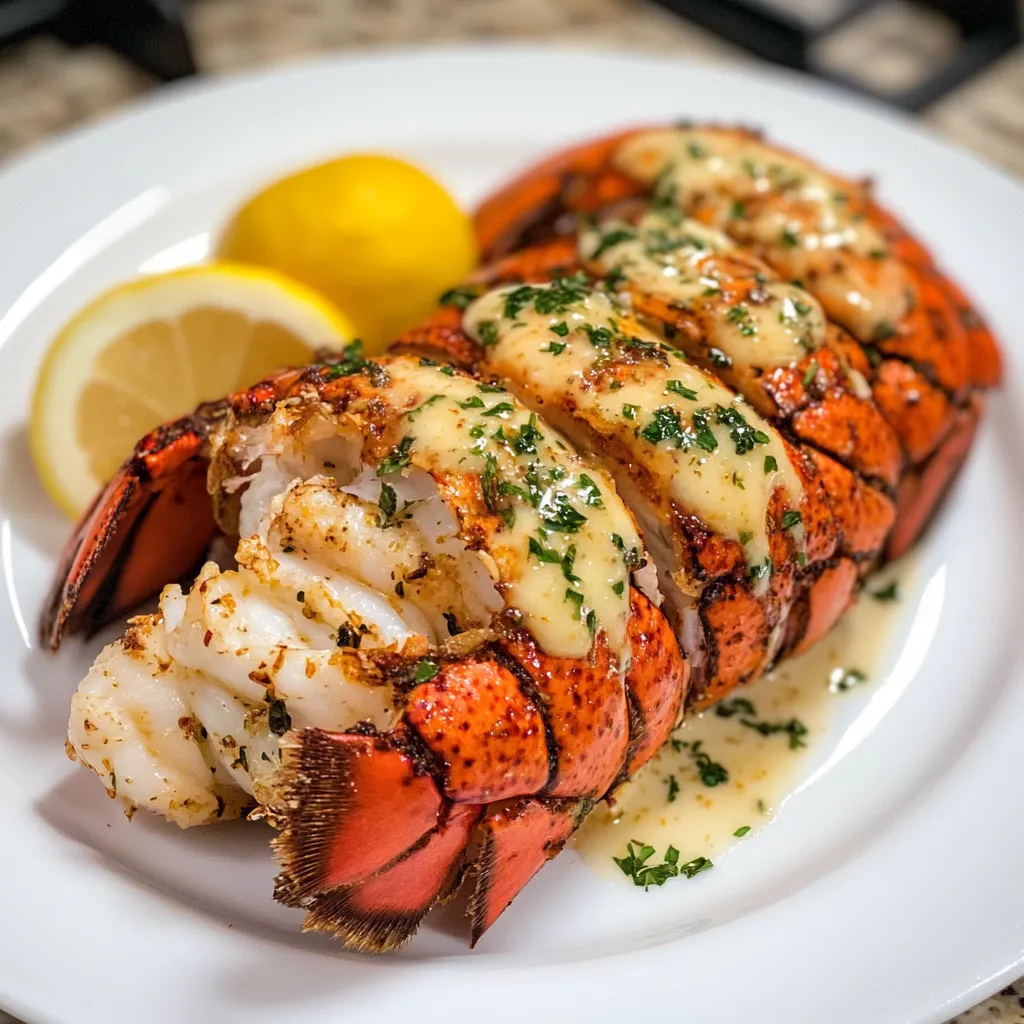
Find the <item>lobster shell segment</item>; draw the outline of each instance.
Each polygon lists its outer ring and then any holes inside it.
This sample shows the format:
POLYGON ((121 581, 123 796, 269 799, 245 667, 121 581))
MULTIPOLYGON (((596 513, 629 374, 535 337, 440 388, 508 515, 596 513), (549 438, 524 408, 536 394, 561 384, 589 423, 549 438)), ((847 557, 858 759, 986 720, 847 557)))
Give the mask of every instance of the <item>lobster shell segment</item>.
POLYGON ((480 938, 544 864, 559 853, 567 840, 589 810, 590 801, 543 798, 522 798, 488 811, 481 823, 481 848, 476 860, 476 880, 469 911, 472 923, 472 945, 476 945, 480 938))

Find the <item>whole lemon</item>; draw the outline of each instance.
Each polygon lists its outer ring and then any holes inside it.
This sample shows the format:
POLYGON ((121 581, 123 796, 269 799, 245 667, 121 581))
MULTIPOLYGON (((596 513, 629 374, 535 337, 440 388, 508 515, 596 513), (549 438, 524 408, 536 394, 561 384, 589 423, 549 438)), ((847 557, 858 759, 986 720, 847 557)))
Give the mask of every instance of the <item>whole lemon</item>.
POLYGON ((228 224, 219 243, 219 257, 277 269, 321 292, 350 318, 370 352, 381 351, 400 332, 431 312, 442 292, 462 279, 476 264, 476 247, 471 222, 444 188, 423 171, 399 159, 380 155, 354 154, 299 171, 272 184, 246 202, 228 224))

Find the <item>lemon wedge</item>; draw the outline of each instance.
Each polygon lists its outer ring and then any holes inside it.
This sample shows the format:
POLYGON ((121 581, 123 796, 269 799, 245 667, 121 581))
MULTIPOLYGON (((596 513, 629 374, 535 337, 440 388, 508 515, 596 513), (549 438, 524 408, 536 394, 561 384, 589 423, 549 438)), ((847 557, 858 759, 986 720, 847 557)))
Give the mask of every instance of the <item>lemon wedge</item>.
POLYGON ((36 385, 31 412, 30 443, 35 464, 47 492, 67 514, 77 517, 145 434, 159 424, 192 411, 200 402, 219 398, 251 384, 279 367, 307 363, 317 347, 341 348, 353 335, 352 324, 317 293, 274 271, 217 262, 144 278, 115 287, 87 306, 62 328, 48 348, 36 385))
POLYGON ((435 310, 440 294, 463 279, 476 264, 476 248, 472 222, 443 187, 422 170, 397 158, 372 154, 353 154, 296 172, 268 186, 245 203, 225 226, 217 251, 222 258, 273 268, 309 285, 342 308, 353 321, 370 354, 379 353, 396 335, 435 310))

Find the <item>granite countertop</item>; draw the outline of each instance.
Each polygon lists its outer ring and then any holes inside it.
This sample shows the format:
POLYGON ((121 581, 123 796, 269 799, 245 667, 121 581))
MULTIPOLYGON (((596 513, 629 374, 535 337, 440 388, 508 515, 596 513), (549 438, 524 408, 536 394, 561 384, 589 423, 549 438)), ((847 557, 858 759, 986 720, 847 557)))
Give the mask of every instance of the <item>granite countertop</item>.
MULTIPOLYGON (((315 53, 348 52, 398 44, 449 43, 482 39, 537 40, 580 46, 625 48, 706 61, 753 61, 746 53, 645 0, 192 0, 185 15, 199 66, 207 74, 271 65, 315 53)), ((107 51, 96 48, 70 49, 42 37, 0 52, 0 160, 67 128, 100 116, 156 87, 155 81, 107 51)), ((1020 48, 922 114, 939 133, 1017 175, 1024 176, 1024 48, 1020 48)), ((898 87, 941 59, 953 43, 947 24, 902 0, 891 0, 831 39, 821 57, 850 72, 862 73, 868 67, 874 87, 898 87)), ((1024 1024, 1024 979, 956 1019, 956 1024, 1024 1024)), ((18 1023, 0 1011, 0 1024, 18 1023)))

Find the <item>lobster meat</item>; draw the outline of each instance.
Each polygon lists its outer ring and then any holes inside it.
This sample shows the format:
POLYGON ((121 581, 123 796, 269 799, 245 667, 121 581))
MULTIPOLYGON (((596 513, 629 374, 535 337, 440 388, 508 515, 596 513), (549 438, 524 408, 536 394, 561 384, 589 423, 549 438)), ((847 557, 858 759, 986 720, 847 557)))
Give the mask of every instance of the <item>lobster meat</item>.
POLYGON ((408 940, 430 908, 473 877, 470 911, 474 944, 591 809, 650 760, 686 712, 703 708, 824 636, 855 598, 866 574, 917 538, 965 456, 1000 363, 995 341, 966 300, 862 184, 843 181, 743 130, 677 127, 626 132, 555 156, 486 200, 476 217, 486 265, 380 359, 362 359, 355 347, 309 367, 288 370, 154 432, 140 443, 69 540, 41 628, 54 649, 67 631, 91 631, 161 590, 159 612, 132 619, 125 635, 102 652, 73 700, 68 749, 132 809, 144 806, 186 826, 249 813, 278 828, 276 899, 305 910, 305 927, 328 931, 358 950, 388 951, 408 940), (206 561, 187 594, 177 583, 227 540, 236 560, 206 561))

